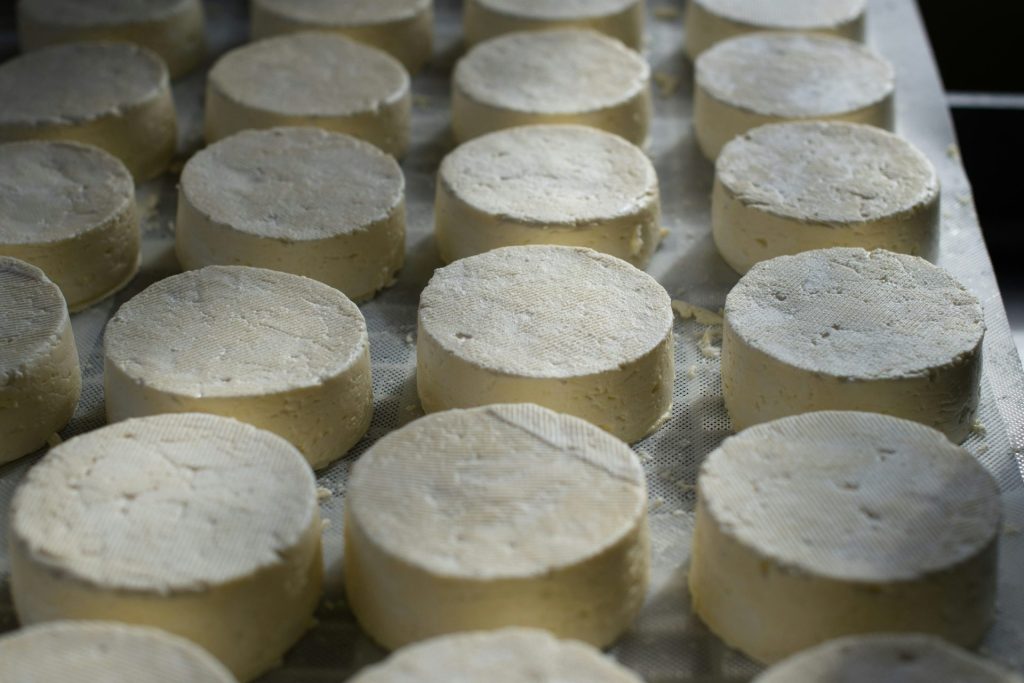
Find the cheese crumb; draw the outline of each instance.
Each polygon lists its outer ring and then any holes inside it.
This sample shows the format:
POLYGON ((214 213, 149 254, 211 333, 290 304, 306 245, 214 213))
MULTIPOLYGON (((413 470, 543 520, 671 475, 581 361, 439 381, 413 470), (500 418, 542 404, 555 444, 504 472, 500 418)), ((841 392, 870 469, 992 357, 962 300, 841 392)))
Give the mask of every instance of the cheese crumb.
POLYGON ((698 346, 702 355, 707 358, 716 359, 720 358, 721 354, 721 348, 720 344, 722 337, 722 331, 720 327, 708 327, 698 342, 698 346))
POLYGON ((659 96, 667 98, 677 91, 681 79, 677 75, 665 72, 654 72, 653 79, 658 89, 659 96))
POLYGON ((672 306, 676 313, 683 319, 694 319, 698 324, 707 325, 723 325, 723 316, 712 311, 701 307, 699 307, 682 300, 672 300, 672 306))

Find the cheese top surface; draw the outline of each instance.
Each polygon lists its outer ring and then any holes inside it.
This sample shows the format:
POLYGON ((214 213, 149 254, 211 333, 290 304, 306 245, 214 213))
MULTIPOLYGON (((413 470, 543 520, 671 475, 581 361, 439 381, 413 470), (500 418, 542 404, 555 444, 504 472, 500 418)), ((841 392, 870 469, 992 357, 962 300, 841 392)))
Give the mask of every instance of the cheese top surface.
POLYGON ((212 220, 258 236, 289 240, 321 239, 354 232, 388 217, 403 200, 405 185, 401 168, 393 158, 372 145, 349 136, 311 128, 276 128, 268 130, 242 132, 224 139, 204 149, 190 159, 181 175, 181 188, 190 203, 212 220))
POLYGON ((254 0, 254 4, 272 12, 308 22, 328 23, 340 26, 354 26, 371 25, 411 18, 430 8, 432 0, 348 0, 341 2, 334 0, 254 0))
POLYGON ((709 12, 736 22, 758 27, 804 29, 827 28, 851 21, 866 11, 866 0, 773 0, 769 3, 762 0, 693 0, 699 5, 709 12))
POLYGON ((784 363, 814 373, 854 380, 894 379, 928 375, 933 368, 952 364, 977 351, 985 332, 984 315, 978 299, 944 270, 918 257, 879 250, 870 252, 855 248, 832 248, 779 257, 756 264, 726 297, 725 321, 746 344, 784 363))
POLYGON ((673 322, 671 300, 662 286, 649 275, 617 258, 585 248, 557 246, 510 246, 462 259, 436 271, 420 297, 419 326, 443 348, 462 359, 498 373, 539 378, 563 378, 612 371, 651 352, 670 335, 673 322))
POLYGON ((479 44, 457 63, 454 75, 455 83, 466 95, 480 103, 517 111, 572 114, 603 109, 621 104, 635 96, 648 86, 650 71, 648 64, 640 55, 616 40, 590 30, 566 29, 506 34, 479 44))
POLYGON ((637 0, 475 0, 477 4, 493 12, 539 20, 577 20, 582 18, 599 17, 620 13, 637 4, 637 0))
POLYGON ((618 136, 586 126, 564 125, 541 125, 512 128, 476 138, 459 146, 442 163, 439 178, 456 197, 482 212, 519 221, 546 224, 581 224, 632 214, 651 203, 659 191, 654 166, 640 149, 618 136))
POLYGON ((262 569, 278 565, 312 524, 316 514, 316 482, 303 456, 285 440, 273 434, 224 417, 184 413, 127 420, 78 436, 56 447, 30 471, 13 498, 11 526, 13 542, 24 544, 34 560, 59 572, 100 587, 151 592, 190 592, 246 577, 262 569))
POLYGON ((914 211, 938 197, 939 183, 935 170, 929 160, 910 143, 895 135, 872 126, 840 122, 797 122, 762 126, 734 139, 724 148, 717 161, 716 175, 730 193, 743 203, 775 215, 800 220, 833 225, 854 224, 914 211))
POLYGON ((186 272, 158 281, 123 305, 108 324, 104 341, 107 359, 130 377, 152 388, 191 397, 235 397, 260 395, 319 385, 326 379, 344 371, 361 358, 368 341, 365 321, 357 306, 337 290, 309 278, 265 269, 233 266, 213 266, 186 272))
POLYGON ((193 0, 19 0, 18 12, 26 12, 41 20, 51 23, 70 26, 91 27, 99 25, 116 25, 160 20, 182 11, 194 2, 193 0))
POLYGON ((574 640, 560 640, 540 629, 510 629, 462 633, 431 639, 402 648, 382 663, 365 669, 352 679, 352 683, 444 683, 487 680, 496 683, 642 683, 639 677, 602 654, 599 650, 574 640))
POLYGON ((755 679, 755 683, 857 683, 871 681, 884 681, 888 683, 933 683, 937 681, 955 681, 959 683, 1024 683, 1024 678, 933 636, 918 634, 901 634, 891 633, 841 638, 801 652, 779 663, 755 679))
POLYGON ((761 114, 790 118, 808 118, 839 114, 875 105, 891 95, 895 86, 894 69, 888 62, 858 43, 835 37, 790 33, 758 33, 742 36, 721 42, 701 54, 696 63, 696 83, 711 96, 727 104, 761 114))
POLYGON ((86 621, 57 621, 24 628, 0 638, 0 656, 6 681, 46 683, 63 680, 91 683, 233 683, 235 679, 214 657, 190 641, 154 628, 124 625, 112 622, 86 621))
POLYGON ((131 174, 119 160, 98 148, 64 141, 30 141, 0 144, 0 244, 36 244, 68 239, 101 225, 123 211, 129 203, 134 202, 134 185, 131 174))
POLYGON ((644 475, 637 456, 622 442, 585 421, 531 404, 510 404, 430 414, 380 439, 354 466, 348 486, 348 510, 360 527, 389 553, 445 576, 479 579, 532 577, 591 558, 628 535, 645 512, 646 498, 644 475))
POLYGON ((70 322, 64 298, 58 287, 44 275, 43 271, 22 261, 8 257, 0 256, 0 350, 0 390, 23 367, 49 348, 50 341, 70 322))
POLYGON ((246 106, 297 116, 342 116, 377 110, 381 105, 396 102, 409 90, 409 75, 398 61, 383 51, 355 42, 337 34, 318 32, 303 32, 265 39, 236 48, 221 58, 209 72, 210 83, 229 97, 246 106))
POLYGON ((57 45, 23 54, 0 65, 0 99, 4 104, 0 109, 0 125, 68 125, 86 122, 104 116, 118 115, 123 109, 146 102, 169 85, 167 67, 154 53, 132 44, 83 42, 57 45))
POLYGON ((917 423, 878 414, 847 412, 819 412, 790 417, 752 427, 727 440, 705 460, 698 482, 698 495, 722 532, 787 568, 841 580, 871 582, 910 580, 953 566, 977 554, 998 535, 1001 507, 997 483, 969 452, 949 442, 942 433, 917 423))

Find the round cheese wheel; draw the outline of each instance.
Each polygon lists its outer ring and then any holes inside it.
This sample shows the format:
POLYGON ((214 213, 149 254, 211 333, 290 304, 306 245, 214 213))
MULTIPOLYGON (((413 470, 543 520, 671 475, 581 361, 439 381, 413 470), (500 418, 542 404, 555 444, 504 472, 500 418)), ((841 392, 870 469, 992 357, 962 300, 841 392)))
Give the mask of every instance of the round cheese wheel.
POLYGON ((735 430, 784 416, 819 410, 861 410, 898 416, 935 427, 959 444, 971 431, 978 403, 985 323, 979 300, 945 271, 918 257, 878 250, 835 248, 780 257, 759 263, 742 278, 726 299, 721 357, 722 391, 735 430))
POLYGON ((60 288, 72 312, 83 309, 115 293, 127 284, 138 270, 140 258, 140 233, 131 174, 118 159, 98 148, 70 142, 50 141, 27 141, 0 145, 0 253, 26 261, 42 269, 60 288))
POLYGON ((694 123, 697 142, 705 156, 714 160, 725 144, 742 133, 764 124, 803 119, 842 120, 872 125, 891 130, 894 125, 895 70, 887 61, 859 43, 835 37, 784 32, 752 34, 724 41, 702 54, 696 61, 694 123))
POLYGON ((695 59, 707 49, 724 40, 751 32, 768 31, 796 31, 831 35, 863 42, 865 35, 866 0, 775 0, 767 3, 762 0, 693 0, 687 3, 684 21, 686 29, 685 50, 691 59, 695 59))
POLYGON ((18 0, 18 35, 22 48, 27 51, 55 44, 82 41, 109 41, 134 43, 151 50, 161 57, 168 67, 171 77, 178 77, 198 67, 205 57, 204 16, 202 0, 18 0))
POLYGON ((251 31, 253 39, 261 39, 287 33, 314 30, 337 32, 352 39, 383 50, 402 62, 408 71, 416 72, 430 60, 432 54, 433 0, 349 0, 340 3, 335 0, 253 0, 251 4, 251 31))
POLYGON ((629 442, 637 441, 658 427, 670 413, 674 377, 673 314, 667 291, 651 277, 620 259, 588 249, 558 246, 505 247, 460 260, 437 271, 421 295, 418 319, 417 386, 422 406, 428 412, 498 403, 532 402, 582 418, 629 442))
POLYGON ((936 681, 956 681, 960 683, 1024 683, 1024 678, 966 650, 952 645, 939 638, 921 634, 895 634, 889 633, 847 637, 834 640, 799 653, 781 662, 754 679, 754 683, 842 683, 846 681, 884 681, 888 683, 932 683, 936 681))
POLYGON ((370 144, 352 137, 312 128, 277 128, 261 131, 245 131, 221 140, 190 158, 181 175, 175 236, 178 261, 188 270, 215 264, 256 266, 308 276, 336 288, 355 301, 366 300, 393 281, 405 258, 405 178, 395 159, 370 144))
POLYGON ((737 272, 744 273, 759 261, 813 249, 843 246, 870 249, 882 248, 934 260, 938 255, 940 224, 940 192, 938 176, 931 162, 907 140, 872 126, 839 122, 796 122, 762 126, 729 141, 718 158, 712 202, 712 230, 720 254, 737 272))
POLYGON ((560 29, 548 31, 523 32, 502 36, 479 44, 457 63, 453 77, 452 123, 455 139, 460 142, 500 129, 529 124, 550 123, 574 123, 592 126, 617 134, 638 145, 646 143, 651 116, 650 69, 644 58, 618 41, 590 30, 560 29))
POLYGON ((645 14, 643 0, 467 0, 463 6, 463 27, 466 41, 470 46, 500 35, 513 32, 562 28, 582 28, 594 30, 619 40, 632 49, 639 50, 643 47, 645 14))
POLYGON ((240 680, 247 681, 269 669, 312 624, 312 615, 322 589, 321 526, 314 476, 304 459, 290 444, 273 434, 233 420, 210 415, 186 414, 157 416, 125 421, 76 437, 55 448, 31 470, 14 495, 10 515, 12 596, 19 619, 23 625, 65 619, 99 619, 154 626, 192 640, 223 662, 240 680))
POLYGON ((5 104, 0 110, 0 142, 39 139, 74 140, 98 146, 122 160, 137 180, 145 180, 161 174, 175 154, 177 132, 174 106, 166 66, 155 54, 144 48, 125 43, 73 43, 45 48, 19 56, 0 65, 0 100, 5 104))
POLYGON ((987 630, 993 614, 1001 504, 997 483, 969 452, 949 442, 940 432, 913 422, 871 413, 823 412, 790 417, 754 427, 728 439, 706 459, 698 479, 698 501, 689 578, 694 609, 704 622, 728 644, 765 663, 839 636, 884 631, 933 633, 959 645, 974 646, 987 630))
POLYGON ((106 410, 109 421, 170 412, 205 412, 235 418, 285 437, 302 452, 314 468, 321 468, 345 454, 367 431, 373 411, 368 332, 359 308, 340 292, 312 279, 264 269, 232 266, 213 266, 173 276, 155 283, 121 307, 108 324, 104 339, 106 410))
POLYGON ((348 134, 372 143, 394 156, 402 156, 409 143, 409 122, 411 106, 410 79, 402 64, 383 51, 332 33, 322 32, 304 32, 265 39, 234 49, 219 59, 209 73, 206 94, 204 131, 207 142, 211 143, 245 129, 261 129, 279 126, 310 126, 348 134))
POLYGON ((589 127, 570 125, 540 125, 519 127, 488 134, 461 145, 444 159, 438 174, 435 210, 435 234, 442 259, 448 262, 504 246, 532 244, 557 244, 588 247, 619 257, 642 269, 649 261, 661 238, 660 207, 658 180, 653 164, 640 149, 618 136, 589 127))
POLYGON ((622 442, 583 421, 530 404, 509 404, 431 414, 381 438, 354 464, 346 491, 345 581, 349 603, 365 632, 388 649, 447 633, 512 626, 535 627, 602 647, 612 643, 629 625, 644 602, 649 566, 645 478, 637 456, 622 442))
POLYGON ((547 632, 536 629, 510 628, 487 632, 463 633, 435 638, 423 643, 409 646, 396 653, 383 663, 365 669, 352 679, 352 683, 449 683, 454 680, 473 681, 492 679, 499 671, 502 683, 643 683, 638 676, 592 647, 574 640, 559 640, 547 632))
POLYGON ((236 683, 236 679, 218 660, 190 641, 158 629, 99 621, 58 621, 22 629, 0 637, 0 656, 5 676, 15 683, 54 683, 58 681, 75 681, 86 683, 236 683))
POLYGON ((65 301, 58 287, 38 268, 13 258, 0 256, 0 388, 0 465, 41 448, 53 434, 65 426, 74 413, 81 392, 81 371, 73 333, 65 301))

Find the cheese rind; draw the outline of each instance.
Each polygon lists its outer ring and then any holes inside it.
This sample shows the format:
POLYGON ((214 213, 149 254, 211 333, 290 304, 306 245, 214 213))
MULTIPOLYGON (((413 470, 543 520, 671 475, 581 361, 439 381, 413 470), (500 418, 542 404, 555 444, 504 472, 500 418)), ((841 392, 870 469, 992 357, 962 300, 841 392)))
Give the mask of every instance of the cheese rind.
POLYGON ((993 614, 1001 506, 997 483, 969 452, 949 442, 940 432, 916 423, 876 414, 849 412, 821 412, 790 417, 754 427, 726 440, 706 461, 699 476, 697 515, 689 580, 695 612, 727 643, 766 663, 832 638, 849 634, 888 631, 932 633, 964 646, 976 645, 986 631, 993 614))
POLYGON ((50 437, 66 425, 74 413, 81 391, 81 374, 74 336, 65 302, 59 288, 36 267, 13 258, 0 255, 0 347, 0 464, 9 462, 44 446, 50 437))
POLYGON ((303 32, 272 37, 239 47, 222 56, 210 71, 207 83, 204 134, 207 142, 212 143, 242 130, 271 128, 279 126, 310 126, 351 135, 371 143, 396 157, 403 155, 409 144, 409 121, 411 108, 410 77, 400 62, 383 51, 332 33, 322 32, 303 32))
POLYGON ((372 145, 346 135, 310 128, 277 128, 263 131, 245 131, 219 141, 192 157, 182 171, 175 236, 178 260, 186 270, 214 264, 256 266, 307 276, 336 288, 355 301, 367 300, 393 281, 405 258, 405 180, 397 161, 372 145))
POLYGON ((0 253, 26 261, 42 269, 60 288, 72 312, 83 309, 121 289, 137 273, 140 257, 140 238, 132 178, 126 167, 116 158, 98 148, 71 142, 47 141, 27 141, 0 145, 0 253))
POLYGON ((865 35, 866 0, 776 0, 768 4, 757 0, 695 0, 687 4, 685 18, 687 55, 694 60, 703 52, 719 42, 747 33, 765 31, 796 31, 830 35, 863 42, 865 35))
POLYGON ((85 683, 204 683, 236 683, 236 679, 217 659, 190 641, 158 629, 101 621, 57 621, 21 629, 0 638, 0 659, 3 663, 5 679, 18 683, 47 682, 69 680, 85 683))
POLYGON ((971 431, 979 397, 985 319, 979 300, 945 271, 918 257, 879 250, 832 248, 779 257, 754 265, 726 298, 721 363, 723 396, 735 430, 784 416, 819 410, 860 410, 892 415, 934 426, 959 444, 971 431))
POLYGON ((98 146, 122 160, 137 180, 145 180, 161 174, 175 153, 177 128, 167 69, 158 56, 144 48, 124 43, 73 43, 44 48, 19 56, 0 65, 0 99, 5 105, 0 111, 0 142, 36 139, 71 140, 98 146))
POLYGON ((643 57, 616 40, 589 30, 558 29, 548 31, 522 32, 501 36, 479 44, 457 63, 453 77, 452 125, 456 140, 462 142, 496 130, 531 124, 572 123, 592 126, 621 136, 638 146, 646 143, 651 118, 650 69, 643 57))
POLYGON ((499 403, 528 402, 580 417, 628 442, 637 441, 658 427, 671 409, 674 361, 671 301, 663 287, 651 277, 620 259, 585 248, 535 245, 503 248, 459 260, 436 272, 420 298, 417 346, 417 388, 423 409, 429 412, 499 403))
POLYGON ((446 633, 511 626, 537 627, 599 646, 609 645, 631 622, 644 601, 649 563, 645 480, 638 458, 625 444, 584 421, 530 404, 509 404, 439 413, 427 416, 383 437, 355 464, 347 486, 345 576, 348 600, 362 627, 377 641, 390 649, 446 633))
POLYGON ((199 66, 205 55, 204 14, 201 0, 89 0, 18 0, 18 27, 19 41, 23 50, 29 51, 55 44, 84 41, 130 42, 152 50, 167 64, 171 78, 181 76, 199 66))
POLYGON ((643 47, 645 13, 643 0, 526 0, 468 0, 463 6, 463 23, 466 42, 471 46, 492 38, 512 32, 546 30, 561 28, 578 28, 594 30, 619 40, 632 49, 639 50, 643 47))
POLYGON ((27 474, 11 505, 11 579, 15 605, 21 624, 32 624, 64 619, 102 619, 158 627, 196 642, 220 660, 242 681, 250 680, 271 667, 308 628, 322 588, 321 525, 314 476, 299 452, 278 436, 229 419, 209 415, 187 414, 157 416, 120 422, 69 440, 53 450, 27 474))
POLYGON ((498 131, 464 143, 444 159, 438 174, 435 208, 435 234, 442 259, 448 262, 504 246, 532 244, 557 244, 588 247, 621 258, 642 269, 649 261, 661 238, 660 205, 657 175, 653 165, 642 151, 620 137, 593 128, 571 125, 536 125, 498 131))
POLYGON ((109 322, 104 339, 106 407, 109 422, 158 413, 201 412, 232 417, 283 436, 296 446, 315 468, 321 468, 345 454, 368 430, 373 408, 368 332, 359 308, 338 290, 305 277, 257 268, 230 266, 212 266, 160 280, 126 303, 109 322))
POLYGON ((440 637, 404 648, 382 663, 365 669, 352 679, 352 683, 449 683, 453 680, 465 681, 488 680, 498 683, 642 683, 637 675, 595 649, 575 640, 561 640, 539 629, 509 628, 495 631, 463 633, 440 637))
POLYGON ((253 39, 257 40, 282 34, 313 30, 336 32, 354 40, 384 50, 403 63, 408 72, 414 73, 423 67, 432 56, 433 0, 352 0, 342 3, 331 0, 254 0, 251 4, 251 30, 253 39))
POLYGON ((781 32, 750 34, 725 41, 704 52, 696 61, 694 123, 698 145, 707 158, 714 160, 729 141, 748 130, 765 124, 808 119, 839 120, 867 124, 890 130, 894 127, 895 71, 890 63, 859 43, 830 36, 781 32))
POLYGON ((718 157, 712 201, 712 231, 719 253, 737 272, 744 273, 759 261, 818 248, 841 247, 880 248, 935 260, 938 254, 940 219, 940 191, 938 178, 932 163, 907 140, 872 126, 839 122, 796 122, 762 126, 731 140, 718 157))

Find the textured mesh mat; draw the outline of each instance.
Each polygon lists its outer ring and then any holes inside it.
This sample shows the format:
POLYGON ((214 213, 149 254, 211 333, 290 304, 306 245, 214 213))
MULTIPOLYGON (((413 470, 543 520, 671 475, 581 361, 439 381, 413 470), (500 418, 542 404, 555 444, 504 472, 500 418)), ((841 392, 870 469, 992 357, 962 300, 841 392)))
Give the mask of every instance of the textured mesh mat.
MULTIPOLYGON (((988 326, 979 428, 966 445, 995 474, 1003 491, 1007 515, 1003 538, 998 617, 982 651, 1019 669, 1024 669, 1024 580, 1017 579, 1024 557, 1024 491, 1018 461, 1024 441, 1024 378, 978 223, 967 179, 960 161, 937 72, 914 0, 870 0, 869 43, 896 64, 898 76, 898 131, 919 146, 938 167, 943 186, 942 263, 983 300, 988 326)), ((407 264, 395 286, 362 307, 371 333, 376 413, 368 436, 346 457, 320 474, 320 484, 332 493, 323 503, 328 584, 316 627, 287 655, 283 666, 260 679, 266 682, 340 681, 386 654, 362 635, 344 604, 341 575, 343 497, 348 468, 377 437, 418 417, 414 370, 417 295, 439 262, 431 233, 435 168, 453 143, 448 129, 449 72, 460 51, 458 3, 438 1, 435 65, 414 79, 413 148, 403 164, 408 183, 407 264)), ((649 482, 654 572, 648 604, 633 627, 611 651, 648 681, 747 681, 760 667, 720 643, 691 613, 685 583, 697 471, 704 457, 731 432, 721 398, 719 367, 713 351, 699 344, 707 329, 693 321, 677 321, 675 404, 670 422, 636 447, 644 462, 649 482)), ((649 0, 648 56, 655 74, 656 109, 650 153, 660 174, 665 226, 671 231, 649 269, 674 296, 717 311, 737 277, 716 254, 710 234, 709 203, 713 167, 699 155, 692 134, 692 70, 682 53, 681 0, 649 0)), ((176 179, 168 177, 139 187, 138 198, 144 214, 144 262, 141 274, 118 296, 72 318, 84 371, 83 397, 73 423, 61 434, 65 438, 103 425, 101 338, 104 324, 120 304, 152 282, 179 270, 172 251, 176 179)), ((211 43, 216 53, 244 40, 246 21, 243 2, 207 2, 211 43)), ((195 74, 174 86, 181 117, 183 155, 199 146, 203 74, 195 74)), ((0 469, 0 515, 4 516, 12 491, 38 455, 0 469)), ((0 600, 0 630, 17 626, 6 590, 0 600)), ((7 574, 7 557, 0 549, 0 577, 7 574)))

